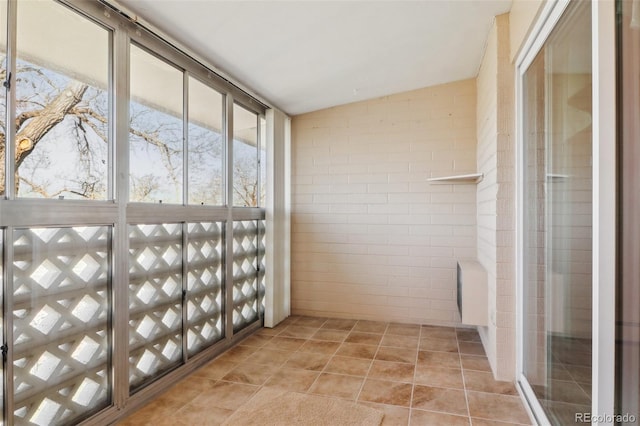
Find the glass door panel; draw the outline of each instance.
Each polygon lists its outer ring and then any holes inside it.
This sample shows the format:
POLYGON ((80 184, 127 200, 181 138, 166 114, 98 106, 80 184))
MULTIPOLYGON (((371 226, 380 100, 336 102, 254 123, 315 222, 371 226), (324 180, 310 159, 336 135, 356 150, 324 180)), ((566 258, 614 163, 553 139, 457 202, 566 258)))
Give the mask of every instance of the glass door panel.
POLYGON ((589 2, 571 3, 524 75, 524 233, 524 318, 523 373, 552 424, 567 424, 575 422, 575 413, 587 413, 591 411, 592 225, 592 194, 591 11, 589 2))

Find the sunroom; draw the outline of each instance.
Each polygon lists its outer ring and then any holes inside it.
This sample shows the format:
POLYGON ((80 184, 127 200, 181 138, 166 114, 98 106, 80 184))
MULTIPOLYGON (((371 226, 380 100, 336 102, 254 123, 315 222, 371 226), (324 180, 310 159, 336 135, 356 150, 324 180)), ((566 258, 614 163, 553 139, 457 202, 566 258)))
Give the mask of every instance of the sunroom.
POLYGON ((640 107, 640 3, 636 0, 598 1, 540 0, 232 2, 125 0, 0 0, 1 81, 0 100, 0 280, 2 284, 3 424, 313 424, 575 424, 636 424, 640 402, 639 254, 637 114, 640 107))

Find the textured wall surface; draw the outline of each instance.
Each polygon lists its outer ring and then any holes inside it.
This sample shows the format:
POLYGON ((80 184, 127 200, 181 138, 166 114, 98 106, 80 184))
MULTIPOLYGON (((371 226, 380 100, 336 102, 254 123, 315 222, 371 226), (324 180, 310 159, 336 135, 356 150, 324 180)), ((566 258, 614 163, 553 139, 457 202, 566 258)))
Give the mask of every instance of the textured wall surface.
POLYGON ((421 323, 457 324, 459 320, 456 303, 456 259, 476 257, 476 184, 435 184, 427 182, 426 178, 476 172, 476 79, 471 79, 328 109, 294 117, 292 128, 292 312, 296 314, 421 323))

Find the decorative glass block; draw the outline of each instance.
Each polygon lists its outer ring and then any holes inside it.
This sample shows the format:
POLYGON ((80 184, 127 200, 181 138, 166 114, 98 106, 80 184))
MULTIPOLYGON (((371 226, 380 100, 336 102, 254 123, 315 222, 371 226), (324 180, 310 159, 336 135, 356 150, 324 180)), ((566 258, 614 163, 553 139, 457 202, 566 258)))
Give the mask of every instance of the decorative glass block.
POLYGON ((46 425, 76 422, 110 404, 109 315, 111 228, 107 226, 92 227, 18 229, 14 230, 13 293, 13 317, 14 423, 46 425))
POLYGON ((129 227, 129 252, 130 258, 129 287, 129 377, 131 389, 136 389, 152 381, 158 376, 180 364, 182 360, 182 224, 154 224, 152 225, 133 225, 129 227))

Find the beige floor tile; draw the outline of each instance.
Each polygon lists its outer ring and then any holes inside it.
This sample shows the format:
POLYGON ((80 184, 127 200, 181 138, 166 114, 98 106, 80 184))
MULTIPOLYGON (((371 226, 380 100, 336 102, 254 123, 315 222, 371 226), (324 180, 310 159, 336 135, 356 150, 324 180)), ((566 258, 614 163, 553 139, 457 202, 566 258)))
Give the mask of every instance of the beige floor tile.
POLYGON ((526 423, 530 421, 519 397, 478 392, 468 391, 467 398, 471 417, 475 417, 506 422, 519 423, 526 423))
POLYGON ((217 360, 235 362, 240 362, 245 360, 252 354, 258 350, 258 347, 239 345, 233 347, 229 349, 223 354, 217 358, 217 360))
POLYGON ((570 382, 555 380, 550 380, 546 393, 546 398, 553 401, 567 403, 571 404, 590 405, 591 403, 590 397, 578 383, 572 381, 570 382))
POLYGON ((167 405, 166 401, 153 401, 136 412, 121 421, 119 424, 129 426, 153 425, 159 419, 172 415, 175 411, 181 407, 181 405, 173 405, 171 404, 167 405))
POLYGON ((210 362, 194 372, 194 376, 204 377, 212 379, 220 379, 226 374, 234 368, 237 367, 238 363, 229 361, 221 360, 219 358, 210 362))
POLYGON ((458 353, 458 342, 454 339, 444 339, 430 338, 421 338, 419 346, 419 350, 436 351, 443 352, 458 353))
POLYGON ((381 342, 382 346, 396 347, 412 349, 418 348, 417 347, 420 339, 416 336, 407 336, 397 335, 385 334, 381 342))
POLYGON ((371 379, 367 378, 361 391, 358 400, 406 407, 410 407, 411 402, 412 384, 397 382, 371 379))
POLYGON ((486 356, 478 356, 461 354, 460 357, 463 370, 472 370, 490 372, 491 368, 486 356))
POLYGON ((509 382, 496 381, 494 378, 492 373, 488 372, 483 372, 470 370, 466 370, 464 373, 465 388, 471 391, 486 392, 507 395, 518 395, 517 391, 513 383, 509 382))
POLYGON ((428 426, 469 426, 470 422, 468 417, 442 413, 440 412, 427 411, 416 409, 411 409, 411 425, 428 426))
POLYGON ((417 350, 409 348, 400 348, 381 346, 376 354, 375 359, 384 361, 399 362, 411 363, 415 364, 417 360, 417 350))
MULTIPOLYGON (((262 329, 175 385, 148 405, 119 423, 123 425, 219 425, 263 387, 314 394, 351 400, 384 412, 383 426, 394 425, 406 426, 441 425, 505 426, 530 423, 513 383, 495 382, 476 329, 459 328, 295 316, 273 329, 262 329), (473 419, 473 423, 467 409, 467 397, 473 419)), ((577 401, 587 394, 579 386, 588 386, 588 369, 577 366, 571 371, 563 369, 567 381, 556 386, 554 396, 562 400, 577 401), (573 378, 580 378, 585 384, 578 384, 573 378)), ((578 405, 563 404, 571 408, 578 405)))
POLYGON ((317 371, 322 371, 332 355, 304 352, 294 352, 289 358, 283 367, 317 371))
POLYGON ((283 365, 287 360, 294 352, 290 351, 283 351, 265 348, 263 348, 258 351, 250 356, 245 362, 257 364, 261 365, 265 365, 278 367, 283 365))
POLYGON ((307 339, 309 338, 319 330, 316 328, 297 326, 299 325, 293 325, 288 327, 277 336, 280 337, 287 337, 307 339))
POLYGON ((364 378, 326 373, 322 373, 318 378, 309 391, 310 393, 319 394, 327 396, 333 396, 351 400, 355 400, 364 380, 364 378))
POLYGON ((404 324, 392 323, 387 327, 386 334, 390 334, 407 336, 418 337, 420 334, 421 327, 419 325, 411 324, 404 324))
POLYGON ((249 363, 242 363, 225 375, 222 380, 239 383, 255 385, 262 385, 278 368, 271 366, 260 365, 249 363))
POLYGON ((324 371, 330 373, 342 374, 365 377, 368 374, 372 361, 368 359, 362 359, 338 356, 333 356, 326 366, 324 371))
POLYGON ((415 383, 425 385, 445 388, 464 389, 463 377, 460 369, 456 369, 436 367, 426 366, 422 364, 418 364, 416 367, 415 376, 415 383))
POLYGON ((421 337, 424 338, 452 339, 457 339, 455 329, 451 328, 441 327, 431 327, 427 326, 427 327, 423 326, 421 330, 421 337))
POLYGON ((294 351, 299 349, 306 341, 305 339, 293 338, 284 337, 276 336, 269 341, 264 347, 269 349, 290 351, 294 351))
MULTIPOLYGON (((502 422, 494 420, 483 419, 475 418, 471 418, 472 426, 517 426, 522 425, 518 423, 506 422, 502 422)), ((528 425, 531 423, 525 423, 528 425)))
POLYGON ((349 333, 348 331, 333 330, 321 328, 313 335, 311 339, 316 340, 329 341, 342 342, 345 340, 349 333))
POLYGON ((193 426, 217 426, 223 423, 234 411, 232 410, 215 407, 204 407, 196 405, 187 405, 173 415, 168 419, 174 423, 168 423, 168 425, 193 426))
POLYGON ((329 319, 320 327, 323 329, 331 329, 345 331, 351 331, 356 324, 358 320, 342 319, 329 319))
POLYGON ((459 348, 459 352, 462 354, 473 355, 486 356, 482 343, 476 342, 459 342, 458 344, 459 348))
POLYGON ((442 412, 450 414, 468 416, 467 403, 466 405, 465 392, 462 390, 449 389, 420 385, 415 385, 411 407, 424 410, 442 412))
POLYGON ((443 352, 423 351, 418 351, 418 360, 417 364, 422 365, 427 367, 438 368, 461 368, 460 358, 458 354, 455 354, 443 352))
POLYGON ((264 386, 298 392, 306 392, 316 380, 320 376, 318 372, 296 369, 281 368, 271 376, 264 386))
POLYGON ((377 350, 377 346, 355 344, 351 343, 343 343, 340 347, 336 353, 336 355, 349 357, 356 358, 369 359, 373 359, 375 355, 377 350))
POLYGON ((479 334, 477 330, 471 329, 467 329, 459 328, 457 329, 456 330, 457 340, 460 341, 477 342, 481 342, 481 339, 479 334))
POLYGON ((385 322, 369 321, 363 320, 359 320, 352 330, 362 332, 381 334, 384 334, 386 330, 388 324, 385 322))
POLYGON ((373 378, 383 380, 412 383, 414 375, 414 364, 390 362, 384 361, 376 361, 374 360, 368 375, 369 378, 373 378))
POLYGON ((352 331, 346 339, 345 342, 352 343, 371 345, 377 346, 380 342, 382 338, 382 334, 366 333, 362 332, 352 331))
POLYGON ((397 406, 384 404, 373 403, 371 402, 361 401, 357 404, 368 406, 378 410, 384 413, 384 417, 381 426, 389 426, 408 425, 410 413, 410 409, 406 407, 397 406))
POLYGON ((269 337, 273 337, 279 334, 285 327, 279 326, 275 328, 263 328, 258 331, 257 334, 263 336, 269 337))
POLYGON ((268 336, 259 334, 256 333, 242 341, 242 344, 246 346, 261 347, 263 347, 270 339, 271 341, 272 336, 268 336))
POLYGON ((302 318, 304 317, 296 315, 291 315, 283 320, 278 326, 283 326, 287 327, 291 325, 295 324, 302 318))
POLYGON ((261 387, 252 385, 223 381, 218 381, 211 390, 196 397, 189 405, 196 409, 211 407, 221 408, 231 410, 235 410, 252 396, 256 392, 261 388, 261 387))
POLYGON ((296 323, 297 326, 311 327, 315 328, 319 328, 326 322, 327 318, 317 317, 300 317, 296 323))
POLYGON ((331 355, 335 353, 341 344, 340 342, 339 342, 309 340, 300 347, 299 351, 304 352, 319 353, 331 355))
POLYGON ((192 375, 182 380, 175 385, 168 389, 165 393, 161 395, 162 399, 181 401, 190 401, 201 393, 206 391, 212 388, 216 382, 214 379, 192 375))

